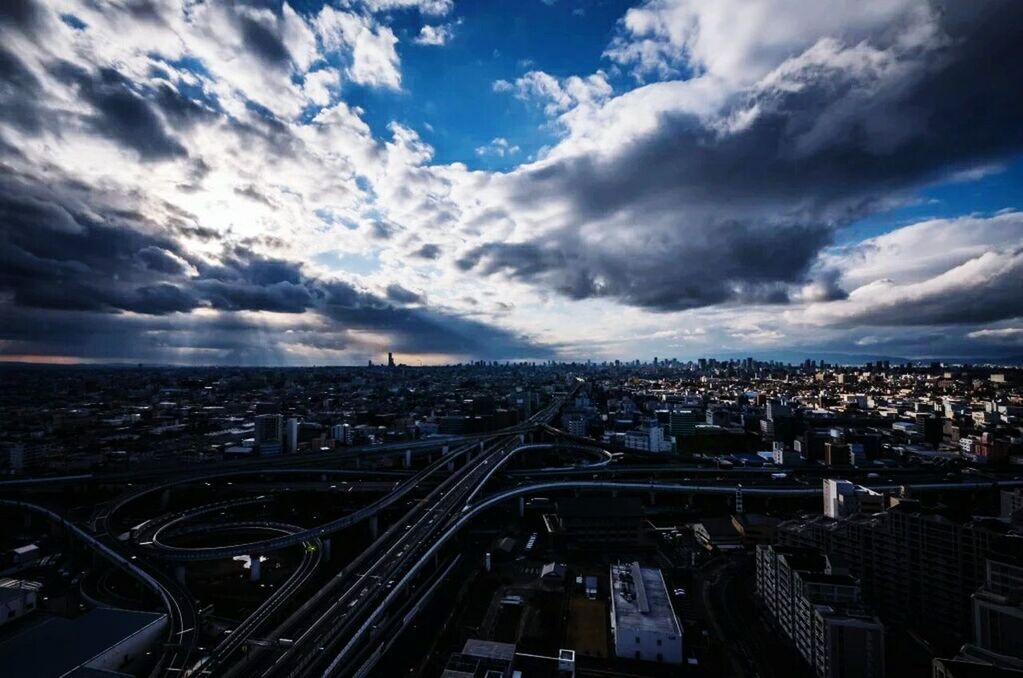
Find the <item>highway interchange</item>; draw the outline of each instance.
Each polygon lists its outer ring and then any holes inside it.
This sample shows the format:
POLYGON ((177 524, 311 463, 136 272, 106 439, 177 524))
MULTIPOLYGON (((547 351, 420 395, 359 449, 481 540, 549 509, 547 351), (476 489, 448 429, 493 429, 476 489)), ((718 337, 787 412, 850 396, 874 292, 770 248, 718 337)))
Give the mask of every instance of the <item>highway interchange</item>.
MULTIPOLYGON (((9 509, 29 511, 61 525, 83 543, 155 593, 168 615, 168 638, 153 675, 178 676, 201 675, 278 676, 367 675, 429 597, 440 580, 461 556, 449 544, 473 519, 487 510, 519 499, 561 492, 576 492, 734 495, 739 485, 747 496, 812 497, 821 493, 819 474, 780 476, 769 469, 722 469, 704 465, 625 465, 591 441, 573 440, 551 425, 574 390, 556 399, 521 425, 479 436, 440 439, 224 464, 203 472, 163 469, 114 474, 92 474, 0 482, 1 503, 9 509), (161 507, 178 487, 257 476, 262 482, 306 476, 329 483, 370 480, 390 488, 360 508, 318 525, 305 527, 263 518, 221 519, 269 503, 267 495, 233 497, 173 511, 164 510, 126 529, 121 516, 158 501, 161 507), (196 599, 175 573, 194 563, 249 556, 258 562, 259 555, 296 547, 303 549, 300 562, 288 579, 214 646, 199 649, 201 619, 196 599), (126 485, 120 497, 97 509, 89 521, 78 525, 46 507, 23 499, 21 494, 42 487, 81 484, 126 485), (331 576, 327 571, 331 536, 365 521, 373 526, 374 537, 360 554, 331 576), (585 459, 575 466, 508 471, 505 467, 516 456, 547 448, 563 449, 585 459), (361 467, 362 462, 391 457, 410 459, 413 454, 430 458, 420 470, 388 472, 361 467), (179 539, 197 534, 225 541, 217 546, 182 546, 179 539), (529 443, 533 434, 555 438, 555 442, 529 443), (378 521, 383 514, 392 517, 381 532, 378 521), (501 487, 486 493, 500 475, 501 487), (322 583, 313 591, 310 582, 315 578, 322 583)), ((1019 478, 942 478, 922 469, 908 473, 904 469, 862 481, 879 487, 906 486, 916 492, 987 489, 996 484, 1003 487, 1023 486, 1019 478)))

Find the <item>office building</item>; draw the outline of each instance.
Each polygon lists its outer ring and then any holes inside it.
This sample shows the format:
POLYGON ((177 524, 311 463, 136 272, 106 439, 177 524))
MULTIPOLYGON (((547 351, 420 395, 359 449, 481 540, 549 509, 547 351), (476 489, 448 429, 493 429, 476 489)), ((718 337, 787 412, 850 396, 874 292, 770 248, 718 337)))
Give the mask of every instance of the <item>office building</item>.
POLYGON ((669 430, 671 436, 680 437, 692 436, 696 434, 696 425, 700 422, 696 411, 691 409, 672 410, 669 419, 669 430))
POLYGON ((663 428, 652 422, 643 427, 627 431, 624 437, 624 444, 627 449, 638 452, 655 453, 671 452, 671 442, 665 439, 663 428))
POLYGON ((671 664, 683 664, 683 648, 681 628, 676 617, 660 570, 641 567, 637 561, 630 564, 614 564, 610 566, 611 606, 610 619, 616 657, 671 664))
POLYGON ((636 497, 584 497, 558 499, 556 513, 543 516, 548 530, 557 540, 571 543, 582 548, 605 549, 611 547, 632 549, 643 545, 645 516, 641 500, 636 497))
POLYGON ((283 432, 283 417, 279 414, 262 414, 256 416, 254 433, 256 445, 262 445, 266 443, 281 443, 283 432))
POLYGON ((299 419, 292 417, 287 420, 285 447, 285 453, 290 454, 296 453, 298 449, 299 431, 299 419))
POLYGON ((834 519, 846 518, 857 513, 876 513, 884 510, 884 495, 865 487, 856 485, 846 480, 834 479, 823 479, 823 491, 824 501, 823 512, 825 516, 834 519))

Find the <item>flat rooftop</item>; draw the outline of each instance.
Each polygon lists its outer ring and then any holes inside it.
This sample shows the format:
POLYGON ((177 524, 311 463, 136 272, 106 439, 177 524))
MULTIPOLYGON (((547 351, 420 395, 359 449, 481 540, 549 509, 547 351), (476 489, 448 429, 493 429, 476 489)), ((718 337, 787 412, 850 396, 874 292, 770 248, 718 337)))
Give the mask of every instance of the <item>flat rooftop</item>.
POLYGON ((166 615, 151 613, 103 608, 97 608, 73 619, 52 617, 32 626, 0 643, 0 663, 6 676, 62 676, 78 669, 100 654, 152 624, 160 622, 166 615))
POLYGON ((610 577, 612 606, 617 628, 627 627, 649 631, 656 631, 669 635, 682 636, 661 572, 657 569, 641 567, 637 561, 629 564, 612 564, 610 570, 610 577))

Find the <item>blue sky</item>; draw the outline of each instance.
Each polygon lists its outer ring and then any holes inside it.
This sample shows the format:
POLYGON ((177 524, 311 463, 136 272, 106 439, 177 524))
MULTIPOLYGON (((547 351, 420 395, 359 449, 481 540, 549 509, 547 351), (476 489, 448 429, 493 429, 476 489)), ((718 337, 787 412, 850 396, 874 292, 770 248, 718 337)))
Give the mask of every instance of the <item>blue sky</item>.
MULTIPOLYGON (((518 164, 544 146, 557 142, 557 136, 538 107, 493 90, 493 83, 499 80, 513 80, 531 70, 540 70, 560 77, 593 72, 610 65, 602 55, 629 3, 564 0, 549 5, 539 0, 517 3, 513 13, 500 3, 470 2, 457 5, 447 20, 455 24, 453 38, 441 49, 412 42, 425 22, 416 12, 397 13, 391 24, 396 34, 405 38, 398 50, 404 63, 402 92, 354 85, 341 95, 367 111, 365 119, 378 135, 384 135, 388 124, 395 119, 417 130, 435 150, 435 160, 440 163, 462 162, 475 169, 506 170, 518 164), (500 137, 522 149, 515 157, 479 156, 474 150, 500 137)), ((624 74, 616 79, 617 86, 630 89, 636 82, 624 74)))
POLYGON ((632 0, 628 1, 308 0, 224 3, 154 0, 143 13, 114 2, 16 0, 0 12, 0 258, 0 360, 244 364, 359 364, 392 351, 424 364, 483 359, 577 359, 826 354, 1001 360, 1023 355, 1023 94, 1018 87, 1023 47, 1012 29, 1023 21, 1023 4, 1005 0, 939 6, 929 0, 823 4, 815 0, 632 0))

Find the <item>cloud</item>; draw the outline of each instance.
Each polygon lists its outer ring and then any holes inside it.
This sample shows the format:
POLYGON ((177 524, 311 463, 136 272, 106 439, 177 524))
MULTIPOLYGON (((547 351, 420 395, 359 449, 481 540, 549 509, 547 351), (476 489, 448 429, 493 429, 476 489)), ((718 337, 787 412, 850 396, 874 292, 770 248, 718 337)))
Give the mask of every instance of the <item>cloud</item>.
POLYGON ((996 328, 979 330, 968 333, 969 338, 997 344, 1003 344, 1011 346, 1023 346, 1023 328, 1017 327, 1005 327, 1003 328, 996 328))
POLYGON ((436 244, 432 243, 428 243, 423 245, 417 250, 414 252, 414 256, 424 259, 433 260, 439 258, 441 251, 440 247, 436 244))
POLYGON ((329 49, 337 49, 343 46, 351 50, 351 63, 347 71, 348 77, 356 83, 392 89, 400 89, 401 81, 399 58, 395 48, 398 40, 390 27, 379 24, 372 18, 358 14, 337 10, 327 4, 320 12, 315 19, 317 33, 329 49))
POLYGON ((518 154, 521 150, 519 146, 511 144, 503 136, 492 139, 490 143, 483 146, 480 146, 475 149, 476 154, 480 156, 489 156, 504 157, 518 154))
POLYGON ((599 71, 587 77, 572 76, 560 79, 545 72, 533 70, 512 82, 501 80, 493 82, 494 92, 512 92, 517 98, 528 101, 535 100, 543 103, 545 112, 549 115, 556 115, 577 106, 603 103, 613 93, 604 73, 599 71))
POLYGON ((441 46, 449 42, 454 37, 454 24, 431 25, 427 24, 422 26, 419 35, 413 40, 416 44, 432 46, 441 46))
POLYGON ((392 284, 387 286, 386 291, 386 295, 388 299, 394 302, 402 304, 412 304, 423 303, 425 299, 424 295, 407 289, 397 284, 392 284))
POLYGON ((920 30, 935 11, 927 0, 879 0, 866 7, 849 4, 830 7, 824 12, 814 0, 747 3, 740 0, 725 0, 709 3, 692 0, 647 0, 639 6, 629 10, 619 24, 619 33, 604 54, 619 64, 632 67, 635 74, 641 78, 652 75, 662 78, 676 76, 688 71, 738 84, 752 84, 787 59, 808 49, 822 36, 835 36, 848 45, 879 37, 883 39, 913 30, 920 30))
MULTIPOLYGON (((977 179, 1006 167, 1023 148, 1023 100, 1012 65, 1023 57, 1014 29, 1023 19, 1019 2, 948 5, 892 0, 822 13, 806 2, 742 4, 649 0, 624 16, 607 51, 606 71, 576 75, 535 70, 491 85, 554 138, 527 161, 510 140, 524 138, 518 127, 490 132, 475 153, 519 165, 500 172, 474 170, 433 149, 408 123, 388 122, 423 83, 402 79, 402 58, 427 58, 424 50, 399 51, 407 20, 439 31, 456 23, 450 1, 360 0, 322 7, 236 3, 80 3, 64 21, 51 3, 0 2, 0 305, 3 352, 52 353, 201 361, 357 362, 390 346, 402 351, 502 357, 549 355, 571 344, 606 351, 652 350, 695 322, 706 334, 685 337, 687 350, 760 342, 763 347, 802 341, 847 348, 868 337, 919 352, 926 336, 948 349, 985 346, 983 331, 1016 327, 1020 218, 1013 213, 922 222, 855 245, 834 246, 857 220, 911 200, 920 186, 977 179), (593 326, 610 328, 598 347, 589 335, 593 326), (920 343, 896 343, 909 324, 920 343), (389 90, 366 96, 359 86, 389 90)), ((445 119, 431 119, 431 139, 451 139, 445 119)))
MULTIPOLYGON (((876 210, 884 200, 942 175, 946 167, 980 164, 1023 150, 1023 99, 1008 70, 987 67, 991 53, 1023 57, 1023 49, 1007 27, 1023 18, 1023 8, 1013 2, 961 14, 942 22, 932 13, 914 10, 905 15, 913 34, 880 30, 853 44, 818 36, 813 23, 799 29, 809 34, 786 44, 784 53, 752 46, 734 47, 743 60, 755 59, 760 79, 721 97, 720 79, 709 73, 684 82, 656 83, 594 105, 576 105, 557 79, 536 75, 498 87, 549 100, 548 113, 557 115, 568 132, 543 160, 494 179, 490 187, 515 216, 514 234, 469 248, 460 259, 462 269, 541 284, 573 299, 600 297, 661 311, 728 303, 778 303, 804 295, 840 299, 844 291, 835 285, 813 291, 817 254, 832 241, 834 230, 876 210), (708 98, 695 96, 709 86, 717 91, 718 108, 707 108, 708 98), (988 101, 984 107, 968 106, 967 101, 988 101)), ((873 23, 847 33, 859 38, 873 23)))

